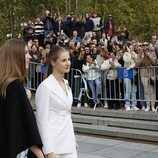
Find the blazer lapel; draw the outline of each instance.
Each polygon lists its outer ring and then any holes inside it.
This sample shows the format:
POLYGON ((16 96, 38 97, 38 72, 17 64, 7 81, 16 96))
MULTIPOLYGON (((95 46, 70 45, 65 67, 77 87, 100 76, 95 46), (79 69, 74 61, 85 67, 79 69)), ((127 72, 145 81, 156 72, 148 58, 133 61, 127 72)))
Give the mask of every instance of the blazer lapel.
POLYGON ((72 97, 71 89, 70 88, 67 84, 65 80, 64 81, 66 86, 67 94, 67 96, 65 93, 62 88, 54 77, 55 76, 51 75, 48 77, 48 81, 49 87, 48 87, 50 91, 56 95, 57 97, 61 99, 61 100, 69 111, 71 111, 72 97))
POLYGON ((69 109, 70 109, 71 112, 71 108, 73 100, 72 92, 70 87, 68 81, 64 79, 65 86, 66 88, 67 94, 66 99, 67 97, 68 104, 67 104, 69 109))

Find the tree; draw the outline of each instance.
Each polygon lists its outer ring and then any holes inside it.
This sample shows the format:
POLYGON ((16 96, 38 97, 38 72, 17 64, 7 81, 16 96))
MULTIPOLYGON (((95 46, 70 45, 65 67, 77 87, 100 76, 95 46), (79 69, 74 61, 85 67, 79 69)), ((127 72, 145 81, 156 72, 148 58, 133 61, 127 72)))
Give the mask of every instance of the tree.
POLYGON ((7 39, 6 34, 11 33, 15 36, 20 32, 22 32, 22 28, 20 24, 26 21, 30 20, 34 21, 35 17, 39 16, 43 17, 45 9, 51 10, 53 16, 55 12, 59 13, 64 17, 71 11, 75 12, 77 16, 82 16, 86 13, 91 13, 96 10, 101 17, 102 17, 103 21, 107 18, 108 14, 112 14, 114 21, 116 29, 119 27, 125 27, 129 30, 130 34, 130 39, 135 37, 144 40, 148 39, 153 34, 158 34, 158 9, 157 11, 158 5, 157 0, 142 0, 46 0, 48 1, 42 0, 4 0, 0 0, 1 3, 0 8, 0 24, 1 22, 0 31, 0 43, 3 43, 7 39))

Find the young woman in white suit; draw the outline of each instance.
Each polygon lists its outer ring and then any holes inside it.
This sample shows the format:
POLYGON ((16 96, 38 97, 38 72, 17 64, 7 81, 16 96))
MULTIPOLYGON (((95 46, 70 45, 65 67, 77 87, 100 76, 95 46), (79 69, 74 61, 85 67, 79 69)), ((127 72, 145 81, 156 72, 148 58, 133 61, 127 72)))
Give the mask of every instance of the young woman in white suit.
POLYGON ((70 59, 69 52, 63 48, 58 46, 54 46, 49 52, 46 72, 46 78, 39 86, 37 90, 35 98, 36 106, 36 114, 37 122, 40 134, 42 139, 43 145, 43 151, 45 155, 49 158, 77 158, 76 143, 72 121, 71 116, 71 108, 73 99, 71 89, 69 86, 68 81, 64 79, 64 74, 69 72, 70 68, 70 59))

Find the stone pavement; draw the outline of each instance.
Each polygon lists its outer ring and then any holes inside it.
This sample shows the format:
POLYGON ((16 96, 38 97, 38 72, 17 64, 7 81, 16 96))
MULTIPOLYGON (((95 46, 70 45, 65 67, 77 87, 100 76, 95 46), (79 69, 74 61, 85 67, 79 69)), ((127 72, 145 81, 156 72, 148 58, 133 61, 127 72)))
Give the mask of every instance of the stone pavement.
POLYGON ((91 136, 83 135, 76 135, 77 141, 80 147, 80 149, 78 153, 78 158, 158 158, 158 144, 147 144, 144 142, 134 142, 127 140, 118 140, 110 138, 103 138, 91 136))

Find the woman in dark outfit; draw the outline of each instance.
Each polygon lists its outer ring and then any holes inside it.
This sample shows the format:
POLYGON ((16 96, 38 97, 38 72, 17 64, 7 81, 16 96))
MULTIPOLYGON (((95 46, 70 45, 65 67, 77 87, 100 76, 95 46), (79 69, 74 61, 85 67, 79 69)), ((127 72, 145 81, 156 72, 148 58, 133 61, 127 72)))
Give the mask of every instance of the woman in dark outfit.
POLYGON ((0 157, 5 158, 16 158, 18 154, 30 148, 29 153, 32 153, 32 157, 28 156, 28 158, 33 158, 34 156, 38 158, 44 158, 43 154, 41 150, 42 144, 41 140, 36 123, 32 108, 28 99, 26 93, 23 83, 25 77, 26 67, 28 67, 30 57, 28 53, 26 45, 23 41, 15 39, 11 39, 2 46, 0 50, 0 157))

